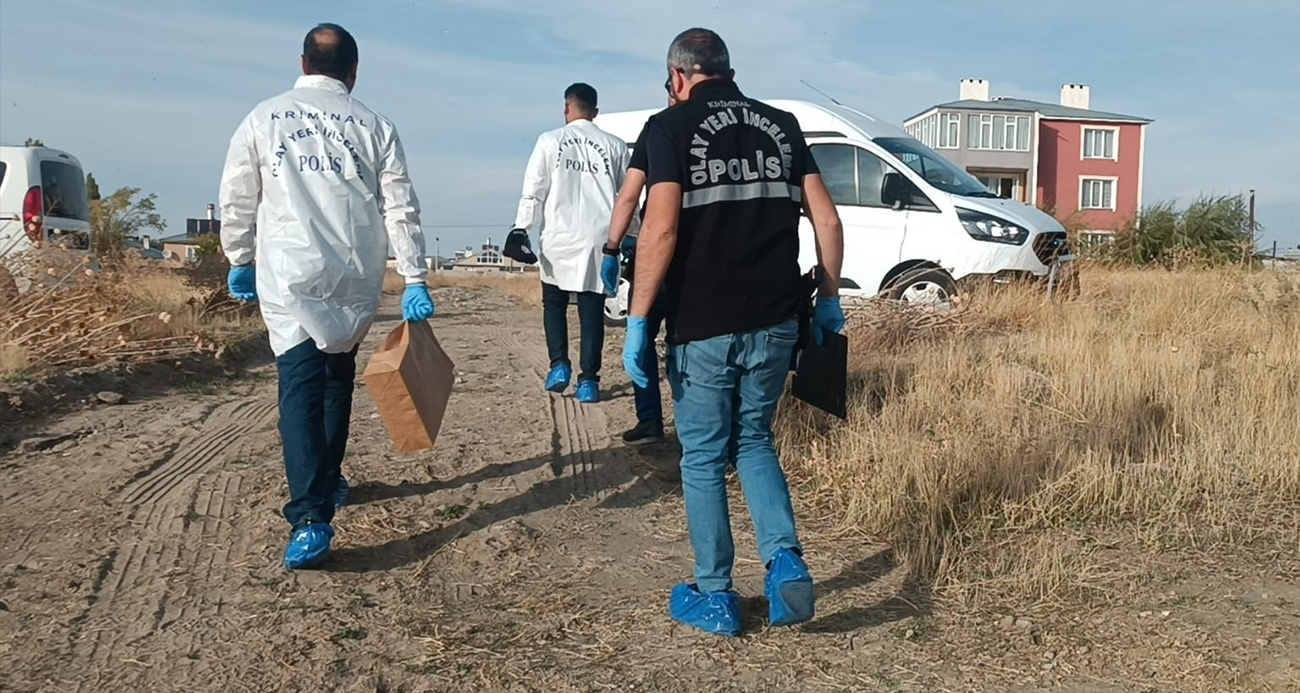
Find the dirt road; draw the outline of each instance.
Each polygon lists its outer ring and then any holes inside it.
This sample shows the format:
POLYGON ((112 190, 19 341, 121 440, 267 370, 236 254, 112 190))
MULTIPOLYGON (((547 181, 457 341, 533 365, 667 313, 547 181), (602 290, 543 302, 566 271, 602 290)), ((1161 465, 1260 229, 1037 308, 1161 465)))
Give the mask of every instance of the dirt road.
MULTIPOLYGON (((396 456, 363 386, 358 389, 346 472, 353 486, 352 503, 337 516, 335 551, 322 571, 287 572, 279 562, 288 529, 278 512, 285 496, 276 422, 274 368, 264 361, 236 375, 207 374, 127 387, 122 405, 65 403, 30 421, 0 463, 0 691, 112 692, 117 691, 1030 691, 1050 688, 1075 692, 1189 690, 1168 675, 1134 678, 1152 647, 1187 671, 1231 671, 1247 661, 1260 663, 1252 681, 1273 681, 1283 691, 1296 673, 1290 662, 1262 652, 1290 650, 1290 640, 1253 640, 1282 630, 1284 584, 1264 583, 1231 621, 1209 611, 1153 624, 1145 614, 1062 615, 1061 629, 1023 619, 956 623, 910 589, 886 548, 858 536, 832 535, 795 489, 811 566, 818 579, 819 617, 801 629, 767 630, 760 566, 742 502, 732 502, 739 554, 738 583, 747 612, 746 637, 727 641, 674 625, 665 614, 668 589, 690 573, 690 553, 682 509, 675 443, 630 450, 617 438, 634 420, 630 390, 619 366, 617 332, 608 339, 604 403, 589 407, 542 391, 546 360, 539 313, 489 292, 440 288, 435 328, 461 373, 442 435, 434 452, 396 456), (1216 637, 1233 649, 1235 659, 1204 660, 1216 637)), ((363 350, 363 360, 398 319, 392 299, 363 350)))
MULTIPOLYGON (((237 377, 129 399, 118 406, 96 405, 40 420, 21 446, 0 460, 6 480, 0 497, 1 689, 14 691, 271 690, 409 691, 444 690, 802 690, 801 680, 825 662, 788 663, 780 651, 796 633, 762 633, 761 572, 742 518, 740 584, 751 612, 752 639, 724 642, 673 626, 663 613, 668 587, 689 574, 689 552, 677 480, 675 444, 626 449, 617 436, 635 420, 613 338, 607 352, 606 402, 592 407, 542 391, 546 361, 539 311, 523 309, 491 293, 442 289, 435 328, 461 373, 437 450, 421 455, 395 456, 364 388, 359 387, 346 472, 353 486, 353 501, 336 517, 336 549, 324 570, 290 573, 278 561, 287 530, 278 512, 285 495, 276 428, 274 367, 262 364, 237 377)), ((836 595, 864 589, 892 566, 873 546, 862 546, 862 565, 814 564, 825 581, 823 608, 835 612, 836 595)), ((816 637, 829 654, 849 653, 862 640, 851 617, 825 619, 816 637)), ((397 318, 391 307, 361 351, 371 351, 397 318)))

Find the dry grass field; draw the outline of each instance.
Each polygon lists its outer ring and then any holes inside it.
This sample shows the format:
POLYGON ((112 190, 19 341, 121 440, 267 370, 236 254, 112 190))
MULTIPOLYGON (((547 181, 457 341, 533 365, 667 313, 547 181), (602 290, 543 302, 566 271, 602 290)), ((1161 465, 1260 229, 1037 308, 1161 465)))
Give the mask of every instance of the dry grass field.
POLYGON ((942 315, 882 305, 867 307, 851 318, 853 411, 849 424, 831 424, 802 406, 786 407, 779 426, 786 458, 837 526, 886 538, 915 575, 943 598, 971 607, 998 609, 1016 605, 1115 602, 1150 569, 1154 557, 1181 552, 1247 551, 1258 557, 1300 552, 1300 302, 1295 279, 1278 273, 1217 270, 1173 272, 1088 268, 1079 299, 1053 304, 1030 290, 1009 289, 967 297, 956 309, 942 315))
POLYGON ((239 305, 225 294, 224 269, 178 268, 163 264, 124 260, 103 267, 92 263, 89 257, 57 249, 46 249, 20 259, 3 261, 13 275, 31 278, 22 295, 5 296, 0 315, 0 379, 32 379, 78 367, 167 360, 202 353, 211 353, 262 330, 256 308, 239 305))

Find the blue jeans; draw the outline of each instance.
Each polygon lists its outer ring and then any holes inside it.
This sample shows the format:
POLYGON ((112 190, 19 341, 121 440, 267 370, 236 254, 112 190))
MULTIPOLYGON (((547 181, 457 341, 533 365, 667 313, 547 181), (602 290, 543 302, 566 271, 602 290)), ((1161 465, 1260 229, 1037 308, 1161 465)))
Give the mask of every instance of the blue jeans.
POLYGON ((655 301, 647 315, 647 340, 652 346, 647 356, 647 371, 651 380, 650 387, 642 388, 633 383, 634 400, 638 421, 643 423, 650 422, 662 423, 663 417, 662 399, 659 384, 659 365, 657 351, 653 348, 665 316, 665 307, 666 299, 662 291, 655 301))
POLYGON ((731 590, 734 547, 730 525, 725 475, 729 461, 734 461, 755 527, 761 559, 766 565, 781 548, 801 549, 797 539, 789 489, 775 452, 771 424, 782 393, 799 333, 795 319, 776 326, 673 346, 668 371, 676 414, 677 433, 683 449, 681 468, 689 532, 696 559, 695 578, 700 591, 731 590))
MULTIPOLYGON (((599 381, 604 334, 604 294, 591 292, 575 292, 580 327, 579 382, 586 380, 599 381)), ((542 294, 544 311, 543 322, 549 357, 552 368, 562 363, 569 363, 568 311, 570 292, 562 290, 557 286, 543 282, 542 294)))
POLYGON ((279 422, 290 501, 282 508, 285 517, 294 529, 307 522, 329 523, 334 515, 333 493, 337 486, 348 437, 356 368, 357 348, 347 353, 328 354, 320 351, 312 340, 308 340, 276 358, 279 386, 279 422))

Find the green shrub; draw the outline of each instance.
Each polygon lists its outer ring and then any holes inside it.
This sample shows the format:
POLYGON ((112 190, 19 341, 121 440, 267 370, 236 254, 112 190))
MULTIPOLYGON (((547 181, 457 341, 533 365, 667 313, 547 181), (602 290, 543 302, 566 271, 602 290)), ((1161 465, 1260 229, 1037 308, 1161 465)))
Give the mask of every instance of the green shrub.
POLYGON ((1174 201, 1163 201, 1148 206, 1116 236, 1115 241, 1098 250, 1099 259, 1118 264, 1145 266, 1217 266, 1248 261, 1252 257, 1256 235, 1262 228, 1256 223, 1252 229, 1247 203, 1241 195, 1228 196, 1202 196, 1180 210, 1174 201))

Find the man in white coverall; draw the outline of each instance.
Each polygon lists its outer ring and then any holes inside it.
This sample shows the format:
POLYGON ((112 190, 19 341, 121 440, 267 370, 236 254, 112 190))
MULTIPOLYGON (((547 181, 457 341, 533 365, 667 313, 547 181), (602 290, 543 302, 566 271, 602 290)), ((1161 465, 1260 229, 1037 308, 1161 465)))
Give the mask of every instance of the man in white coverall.
POLYGON ((406 321, 426 320, 435 311, 425 283, 424 242, 419 220, 419 206, 407 173, 403 150, 393 125, 350 95, 357 78, 358 47, 350 33, 335 24, 321 24, 306 35, 302 59, 303 74, 292 89, 257 106, 242 122, 230 143, 220 189, 222 247, 231 264, 228 287, 236 299, 259 302, 278 368, 280 424, 290 499, 283 511, 292 528, 283 563, 290 569, 313 567, 326 559, 334 533, 330 524, 337 506, 346 502, 347 486, 340 470, 348 435, 358 347, 374 320, 381 293, 390 245, 407 284, 402 304, 406 321))
POLYGON ((604 302, 599 271, 615 197, 625 177, 629 156, 626 143, 600 129, 592 121, 597 114, 597 92, 589 85, 577 83, 565 91, 565 126, 541 135, 529 160, 515 226, 529 233, 538 231, 538 255, 543 286, 544 325, 551 366, 545 385, 550 392, 565 392, 573 375, 568 353, 567 313, 570 294, 576 292, 581 331, 580 366, 576 395, 579 402, 594 403, 600 401, 599 378, 604 332, 603 314, 604 302))

